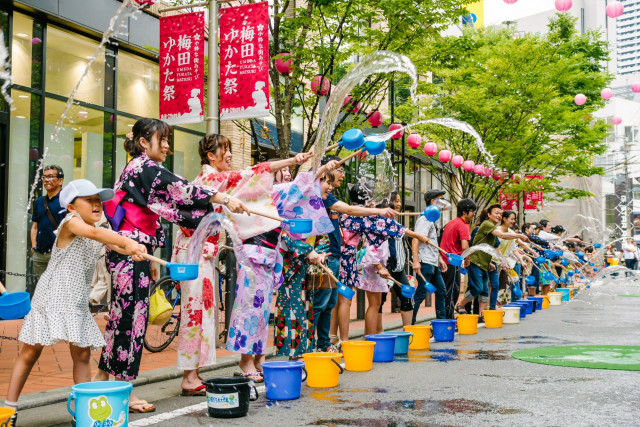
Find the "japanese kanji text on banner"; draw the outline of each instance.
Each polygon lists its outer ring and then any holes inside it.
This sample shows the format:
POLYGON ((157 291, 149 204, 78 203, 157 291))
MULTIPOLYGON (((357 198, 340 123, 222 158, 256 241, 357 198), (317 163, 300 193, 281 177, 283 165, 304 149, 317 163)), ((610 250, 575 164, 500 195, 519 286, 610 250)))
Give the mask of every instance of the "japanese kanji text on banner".
POLYGON ((220 21, 220 120, 231 120, 264 117, 269 116, 269 85, 268 64, 269 60, 268 39, 268 29, 269 15, 268 2, 263 2, 222 9, 220 21))
POLYGON ((204 11, 160 18, 160 119, 172 125, 202 122, 204 118, 203 100, 204 96, 204 11))
MULTIPOLYGON (((524 192, 524 211, 542 211, 543 207, 543 192, 541 189, 540 191, 524 192)), ((541 181, 544 177, 541 175, 527 175, 526 178, 531 181, 536 180, 541 181)))

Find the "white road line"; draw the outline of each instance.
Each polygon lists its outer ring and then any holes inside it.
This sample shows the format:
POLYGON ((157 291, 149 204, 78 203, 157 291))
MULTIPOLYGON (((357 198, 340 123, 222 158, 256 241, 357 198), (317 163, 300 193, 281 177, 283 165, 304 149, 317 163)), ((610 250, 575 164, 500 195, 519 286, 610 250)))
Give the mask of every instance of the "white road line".
MULTIPOLYGON (((191 413, 199 411, 207 411, 207 401, 197 404, 188 406, 171 411, 135 421, 129 423, 129 426, 134 427, 140 427, 154 425, 166 421, 191 413)), ((256 387, 259 394, 262 394, 266 392, 266 387, 264 385, 256 387)))

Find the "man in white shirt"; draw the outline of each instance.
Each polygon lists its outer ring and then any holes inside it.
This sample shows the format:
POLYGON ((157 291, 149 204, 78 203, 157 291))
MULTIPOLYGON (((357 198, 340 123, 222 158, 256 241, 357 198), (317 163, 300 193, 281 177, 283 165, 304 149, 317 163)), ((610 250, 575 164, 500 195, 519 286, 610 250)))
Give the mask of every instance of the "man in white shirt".
POLYGON ((637 257, 637 248, 633 240, 630 236, 622 246, 624 257, 626 267, 630 269, 634 269, 636 263, 637 257))

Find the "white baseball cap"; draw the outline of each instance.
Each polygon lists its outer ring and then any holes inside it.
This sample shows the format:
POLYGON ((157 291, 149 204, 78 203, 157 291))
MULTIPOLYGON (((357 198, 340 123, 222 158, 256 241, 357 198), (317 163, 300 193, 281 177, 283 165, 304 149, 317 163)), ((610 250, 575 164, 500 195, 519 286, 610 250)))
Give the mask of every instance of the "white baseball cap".
POLYGON ((98 189, 91 181, 84 179, 79 179, 70 182, 62 189, 59 196, 61 208, 66 209, 67 205, 73 202, 78 197, 84 197, 96 195, 96 194, 100 196, 101 202, 105 202, 114 198, 115 194, 114 190, 108 188, 98 189))

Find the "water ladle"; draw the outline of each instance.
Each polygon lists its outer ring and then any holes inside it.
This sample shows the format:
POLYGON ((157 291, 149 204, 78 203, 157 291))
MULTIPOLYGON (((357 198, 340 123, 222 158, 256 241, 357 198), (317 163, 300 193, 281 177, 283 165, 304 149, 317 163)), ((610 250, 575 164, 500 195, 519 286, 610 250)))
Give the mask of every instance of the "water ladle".
POLYGON ((292 219, 285 219, 278 216, 252 210, 249 210, 250 213, 265 217, 273 220, 278 221, 289 226, 291 232, 299 234, 302 234, 311 232, 313 228, 313 223, 311 219, 298 218, 292 219))
POLYGON ((329 152, 339 147, 343 147, 346 149, 351 151, 360 149, 365 143, 365 139, 363 134, 361 130, 356 128, 347 130, 343 134, 341 140, 337 143, 330 146, 324 152, 329 152))
POLYGON ((435 222, 439 220, 441 215, 440 210, 438 207, 432 205, 427 207, 421 212, 407 212, 399 213, 399 216, 418 216, 422 215, 426 217, 430 222, 435 222))
POLYGON ((365 151, 374 156, 381 154, 386 148, 386 141, 374 141, 366 140, 363 147, 357 151, 344 158, 338 162, 338 165, 342 165, 349 160, 365 151))
POLYGON ((320 268, 328 274, 331 279, 335 281, 338 287, 338 293, 344 297, 350 300, 355 296, 355 291, 349 287, 345 285, 336 278, 333 273, 328 267, 323 264, 317 264, 320 268))
POLYGON ((199 264, 175 263, 171 263, 146 253, 141 255, 148 260, 153 261, 166 267, 169 269, 171 278, 177 281, 186 281, 193 280, 197 279, 199 271, 199 264))

